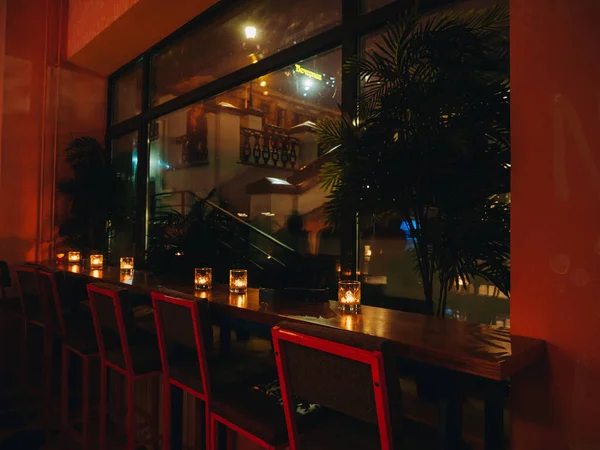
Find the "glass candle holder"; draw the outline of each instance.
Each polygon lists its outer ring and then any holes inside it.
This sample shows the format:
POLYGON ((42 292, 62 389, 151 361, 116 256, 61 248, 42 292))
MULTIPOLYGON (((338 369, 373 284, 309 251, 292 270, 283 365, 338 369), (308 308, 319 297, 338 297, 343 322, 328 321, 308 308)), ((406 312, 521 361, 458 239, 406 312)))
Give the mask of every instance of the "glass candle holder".
POLYGON ((358 281, 344 280, 340 280, 338 284, 338 309, 344 312, 358 312, 360 308, 361 294, 361 283, 358 281))
POLYGON ((231 269, 230 272, 230 292, 237 294, 245 294, 247 291, 247 285, 248 281, 247 274, 247 270, 243 269, 231 269))
POLYGON ((195 289, 200 290, 208 290, 212 288, 212 268, 196 268, 194 276, 194 283, 195 289))
POLYGON ((79 264, 81 261, 81 253, 77 251, 69 251, 67 257, 69 265, 70 264, 79 264))
POLYGON ((62 252, 55 254, 55 260, 57 264, 59 264, 63 263, 65 259, 66 253, 62 252))
POLYGON ((90 269, 101 269, 103 266, 103 255, 101 254, 93 254, 91 255, 90 256, 90 269))
POLYGON ((123 257, 121 258, 120 259, 120 269, 122 273, 130 273, 133 271, 134 267, 134 258, 132 257, 123 257))

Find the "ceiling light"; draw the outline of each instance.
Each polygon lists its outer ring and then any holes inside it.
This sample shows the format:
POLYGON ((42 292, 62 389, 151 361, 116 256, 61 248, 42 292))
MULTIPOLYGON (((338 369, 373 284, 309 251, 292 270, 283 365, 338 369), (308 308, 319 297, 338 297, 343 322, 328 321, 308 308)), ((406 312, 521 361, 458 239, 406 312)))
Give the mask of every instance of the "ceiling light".
POLYGON ((267 84, 267 82, 263 80, 263 81, 260 82, 260 86, 263 87, 265 87, 267 84))

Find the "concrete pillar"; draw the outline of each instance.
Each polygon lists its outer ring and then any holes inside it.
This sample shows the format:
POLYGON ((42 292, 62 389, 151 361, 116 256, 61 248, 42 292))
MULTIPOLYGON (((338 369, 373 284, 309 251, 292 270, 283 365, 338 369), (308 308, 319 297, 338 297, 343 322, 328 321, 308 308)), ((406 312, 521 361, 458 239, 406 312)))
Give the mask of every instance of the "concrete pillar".
POLYGON ((512 285, 511 318, 513 333, 543 338, 548 342, 548 364, 515 378, 512 384, 512 441, 514 450, 590 450, 600 448, 600 342, 598 332, 600 328, 600 106, 600 2, 593 0, 510 0, 511 24, 512 198, 512 285))

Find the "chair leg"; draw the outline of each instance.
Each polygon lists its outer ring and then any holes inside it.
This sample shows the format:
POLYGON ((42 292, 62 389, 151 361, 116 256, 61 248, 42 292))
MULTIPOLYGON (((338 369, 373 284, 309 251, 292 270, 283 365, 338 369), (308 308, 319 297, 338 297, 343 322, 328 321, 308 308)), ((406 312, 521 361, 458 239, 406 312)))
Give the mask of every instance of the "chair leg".
POLYGON ((22 347, 21 370, 21 380, 23 391, 27 392, 28 377, 29 365, 29 348, 28 323, 24 318, 22 321, 22 347))
POLYGON ((163 379, 163 427, 162 450, 170 450, 171 448, 171 385, 169 381, 166 376, 163 379))
POLYGON ((68 348, 63 344, 62 348, 61 363, 61 421, 63 429, 67 430, 69 426, 69 364, 69 360, 70 356, 68 348))
POLYGON ((211 413, 210 420, 210 430, 209 434, 210 438, 210 445, 209 449, 212 450, 218 450, 219 444, 218 427, 218 423, 214 416, 211 413))
POLYGON ((136 431, 135 422, 135 397, 134 393, 135 381, 132 376, 127 376, 127 421, 126 425, 127 429, 127 450, 135 450, 135 435, 136 431))
POLYGON ((204 414, 202 418, 203 422, 203 427, 205 434, 204 441, 205 439, 205 450, 210 450, 210 444, 212 435, 212 431, 210 421, 211 416, 209 407, 208 402, 202 401, 204 409, 204 414))
POLYGON ((89 423, 90 419, 89 388, 89 376, 90 360, 89 356, 82 356, 82 429, 82 445, 84 450, 89 449, 89 423))
POLYGON ((100 392, 99 413, 100 417, 99 438, 99 450, 105 450, 106 446, 107 410, 107 367, 102 360, 100 366, 100 392))

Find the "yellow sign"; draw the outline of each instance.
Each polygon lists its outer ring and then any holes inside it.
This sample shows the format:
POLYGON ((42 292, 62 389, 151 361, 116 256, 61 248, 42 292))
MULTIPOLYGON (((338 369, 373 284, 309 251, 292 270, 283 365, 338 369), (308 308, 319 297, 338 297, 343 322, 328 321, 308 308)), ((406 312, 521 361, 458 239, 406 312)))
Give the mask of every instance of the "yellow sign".
POLYGON ((322 75, 304 68, 298 64, 295 64, 295 71, 298 73, 302 74, 319 81, 322 81, 322 75))

